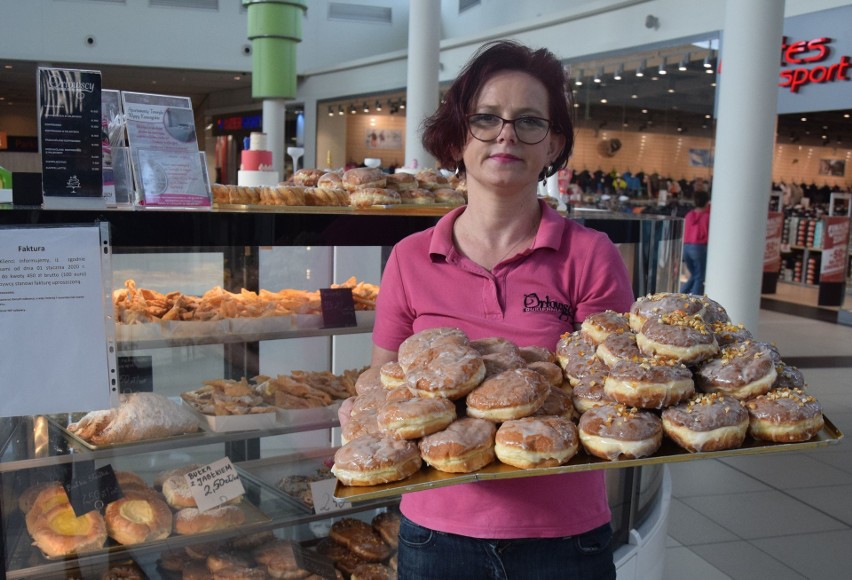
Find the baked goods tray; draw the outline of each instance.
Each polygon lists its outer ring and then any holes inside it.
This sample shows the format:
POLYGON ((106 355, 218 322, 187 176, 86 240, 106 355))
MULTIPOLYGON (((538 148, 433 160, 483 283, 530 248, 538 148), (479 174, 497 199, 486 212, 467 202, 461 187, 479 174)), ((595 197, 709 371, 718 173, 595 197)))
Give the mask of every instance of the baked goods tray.
POLYGON ((420 471, 403 481, 373 486, 346 486, 337 482, 334 496, 336 500, 354 502, 397 496, 403 494, 470 482, 528 477, 604 469, 635 467, 722 457, 797 451, 838 444, 844 436, 828 418, 824 417, 825 424, 822 430, 809 441, 800 443, 775 443, 758 441, 749 436, 741 447, 722 451, 690 453, 665 437, 659 450, 652 456, 639 459, 609 461, 586 454, 582 448, 567 465, 551 468, 521 469, 495 461, 481 470, 472 473, 460 474, 441 472, 424 464, 420 471))
POLYGON ((166 441, 178 443, 195 438, 205 436, 204 426, 199 423, 199 431, 188 433, 157 438, 144 439, 136 441, 96 445, 80 437, 76 434, 68 430, 68 426, 72 423, 80 420, 86 413, 80 412, 78 413, 68 413, 57 415, 45 415, 48 421, 70 440, 88 450, 96 451, 121 447, 122 448, 135 445, 144 444, 149 444, 162 441, 166 441))

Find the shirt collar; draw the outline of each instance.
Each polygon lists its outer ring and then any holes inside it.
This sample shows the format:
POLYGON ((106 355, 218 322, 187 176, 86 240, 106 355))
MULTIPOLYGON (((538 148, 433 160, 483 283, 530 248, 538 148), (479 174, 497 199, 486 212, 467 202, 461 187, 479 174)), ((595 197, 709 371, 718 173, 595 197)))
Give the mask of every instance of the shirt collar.
MULTIPOLYGON (((532 250, 540 248, 549 248, 557 251, 560 247, 566 219, 542 200, 538 200, 542 210, 542 217, 532 250)), ((453 241, 453 225, 457 218, 467 209, 466 205, 452 210, 440 219, 436 225, 430 243, 429 250, 430 256, 441 256, 446 260, 451 260, 457 253, 453 241)))

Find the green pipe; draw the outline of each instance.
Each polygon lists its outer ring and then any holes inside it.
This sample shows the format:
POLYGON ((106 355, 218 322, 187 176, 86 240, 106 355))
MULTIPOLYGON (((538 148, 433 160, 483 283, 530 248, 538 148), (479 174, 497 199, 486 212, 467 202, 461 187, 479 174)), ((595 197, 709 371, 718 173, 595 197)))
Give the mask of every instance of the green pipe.
POLYGON ((295 98, 297 91, 296 46, 302 39, 302 19, 307 7, 304 0, 242 0, 243 6, 247 7, 248 37, 252 44, 252 97, 257 98, 295 98))

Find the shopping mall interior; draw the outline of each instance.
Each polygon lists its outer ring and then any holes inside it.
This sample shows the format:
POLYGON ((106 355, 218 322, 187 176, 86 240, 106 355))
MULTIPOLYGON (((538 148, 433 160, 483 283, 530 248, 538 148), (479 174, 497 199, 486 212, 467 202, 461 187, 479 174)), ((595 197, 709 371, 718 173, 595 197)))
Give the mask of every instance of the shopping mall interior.
MULTIPOLYGON (((609 211, 683 218, 698 187, 714 190, 720 89, 725 77, 725 24, 737 8, 736 0, 585 0, 568 3, 553 0, 431 0, 440 4, 437 105, 463 63, 484 42, 505 37, 552 49, 570 75, 577 145, 552 195, 575 213, 609 211)), ((770 271, 764 273, 755 338, 775 344, 787 363, 799 368, 835 428, 842 433, 852 432, 852 396, 847 382, 852 363, 852 247, 844 241, 841 279, 821 275, 828 248, 813 239, 834 223, 845 223, 848 239, 852 203, 852 72, 846 72, 852 49, 852 2, 837 0, 786 0, 777 105, 771 150, 770 181, 763 192, 780 224, 770 271)), ((189 98, 193 110, 197 141, 212 182, 237 185, 247 138, 264 129, 265 101, 253 95, 253 45, 247 34, 249 0, 0 0, 0 12, 11 15, 0 61, 0 166, 13 173, 40 173, 37 72, 45 67, 100 71, 104 89, 189 98)), ((852 453, 847 439, 798 451, 674 462, 665 468, 670 494, 660 528, 666 541, 646 579, 836 579, 852 566, 852 453)), ((305 3, 295 50, 295 93, 282 101, 283 145, 304 151, 298 157, 281 154, 281 181, 300 168, 339 169, 362 166, 369 157, 389 173, 410 163, 406 150, 413 142, 407 62, 414 3, 402 0, 312 0, 305 3)), ((619 580, 644 578, 623 568, 619 580)), ((743 200, 754 192, 737 191, 743 200)))

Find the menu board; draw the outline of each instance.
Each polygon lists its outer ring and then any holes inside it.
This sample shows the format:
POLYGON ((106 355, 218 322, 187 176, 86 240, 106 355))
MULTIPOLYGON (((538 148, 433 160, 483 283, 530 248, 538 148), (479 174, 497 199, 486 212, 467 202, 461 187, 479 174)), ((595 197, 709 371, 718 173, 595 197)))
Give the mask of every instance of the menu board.
POLYGON ((4 388, 0 403, 0 416, 32 415, 105 409, 118 399, 116 375, 114 328, 112 318, 110 254, 108 223, 88 226, 37 227, 0 227, 0 329, 0 357, 4 388))
POLYGON ((103 197, 101 119, 101 73, 96 71, 49 68, 39 68, 37 72, 38 112, 40 149, 42 153, 42 187, 45 205, 49 207, 81 207, 104 206, 103 197))
POLYGON ((122 92, 122 101, 133 168, 138 205, 149 207, 211 207, 210 189, 205 176, 205 169, 198 148, 191 100, 187 98, 142 93, 122 92))

